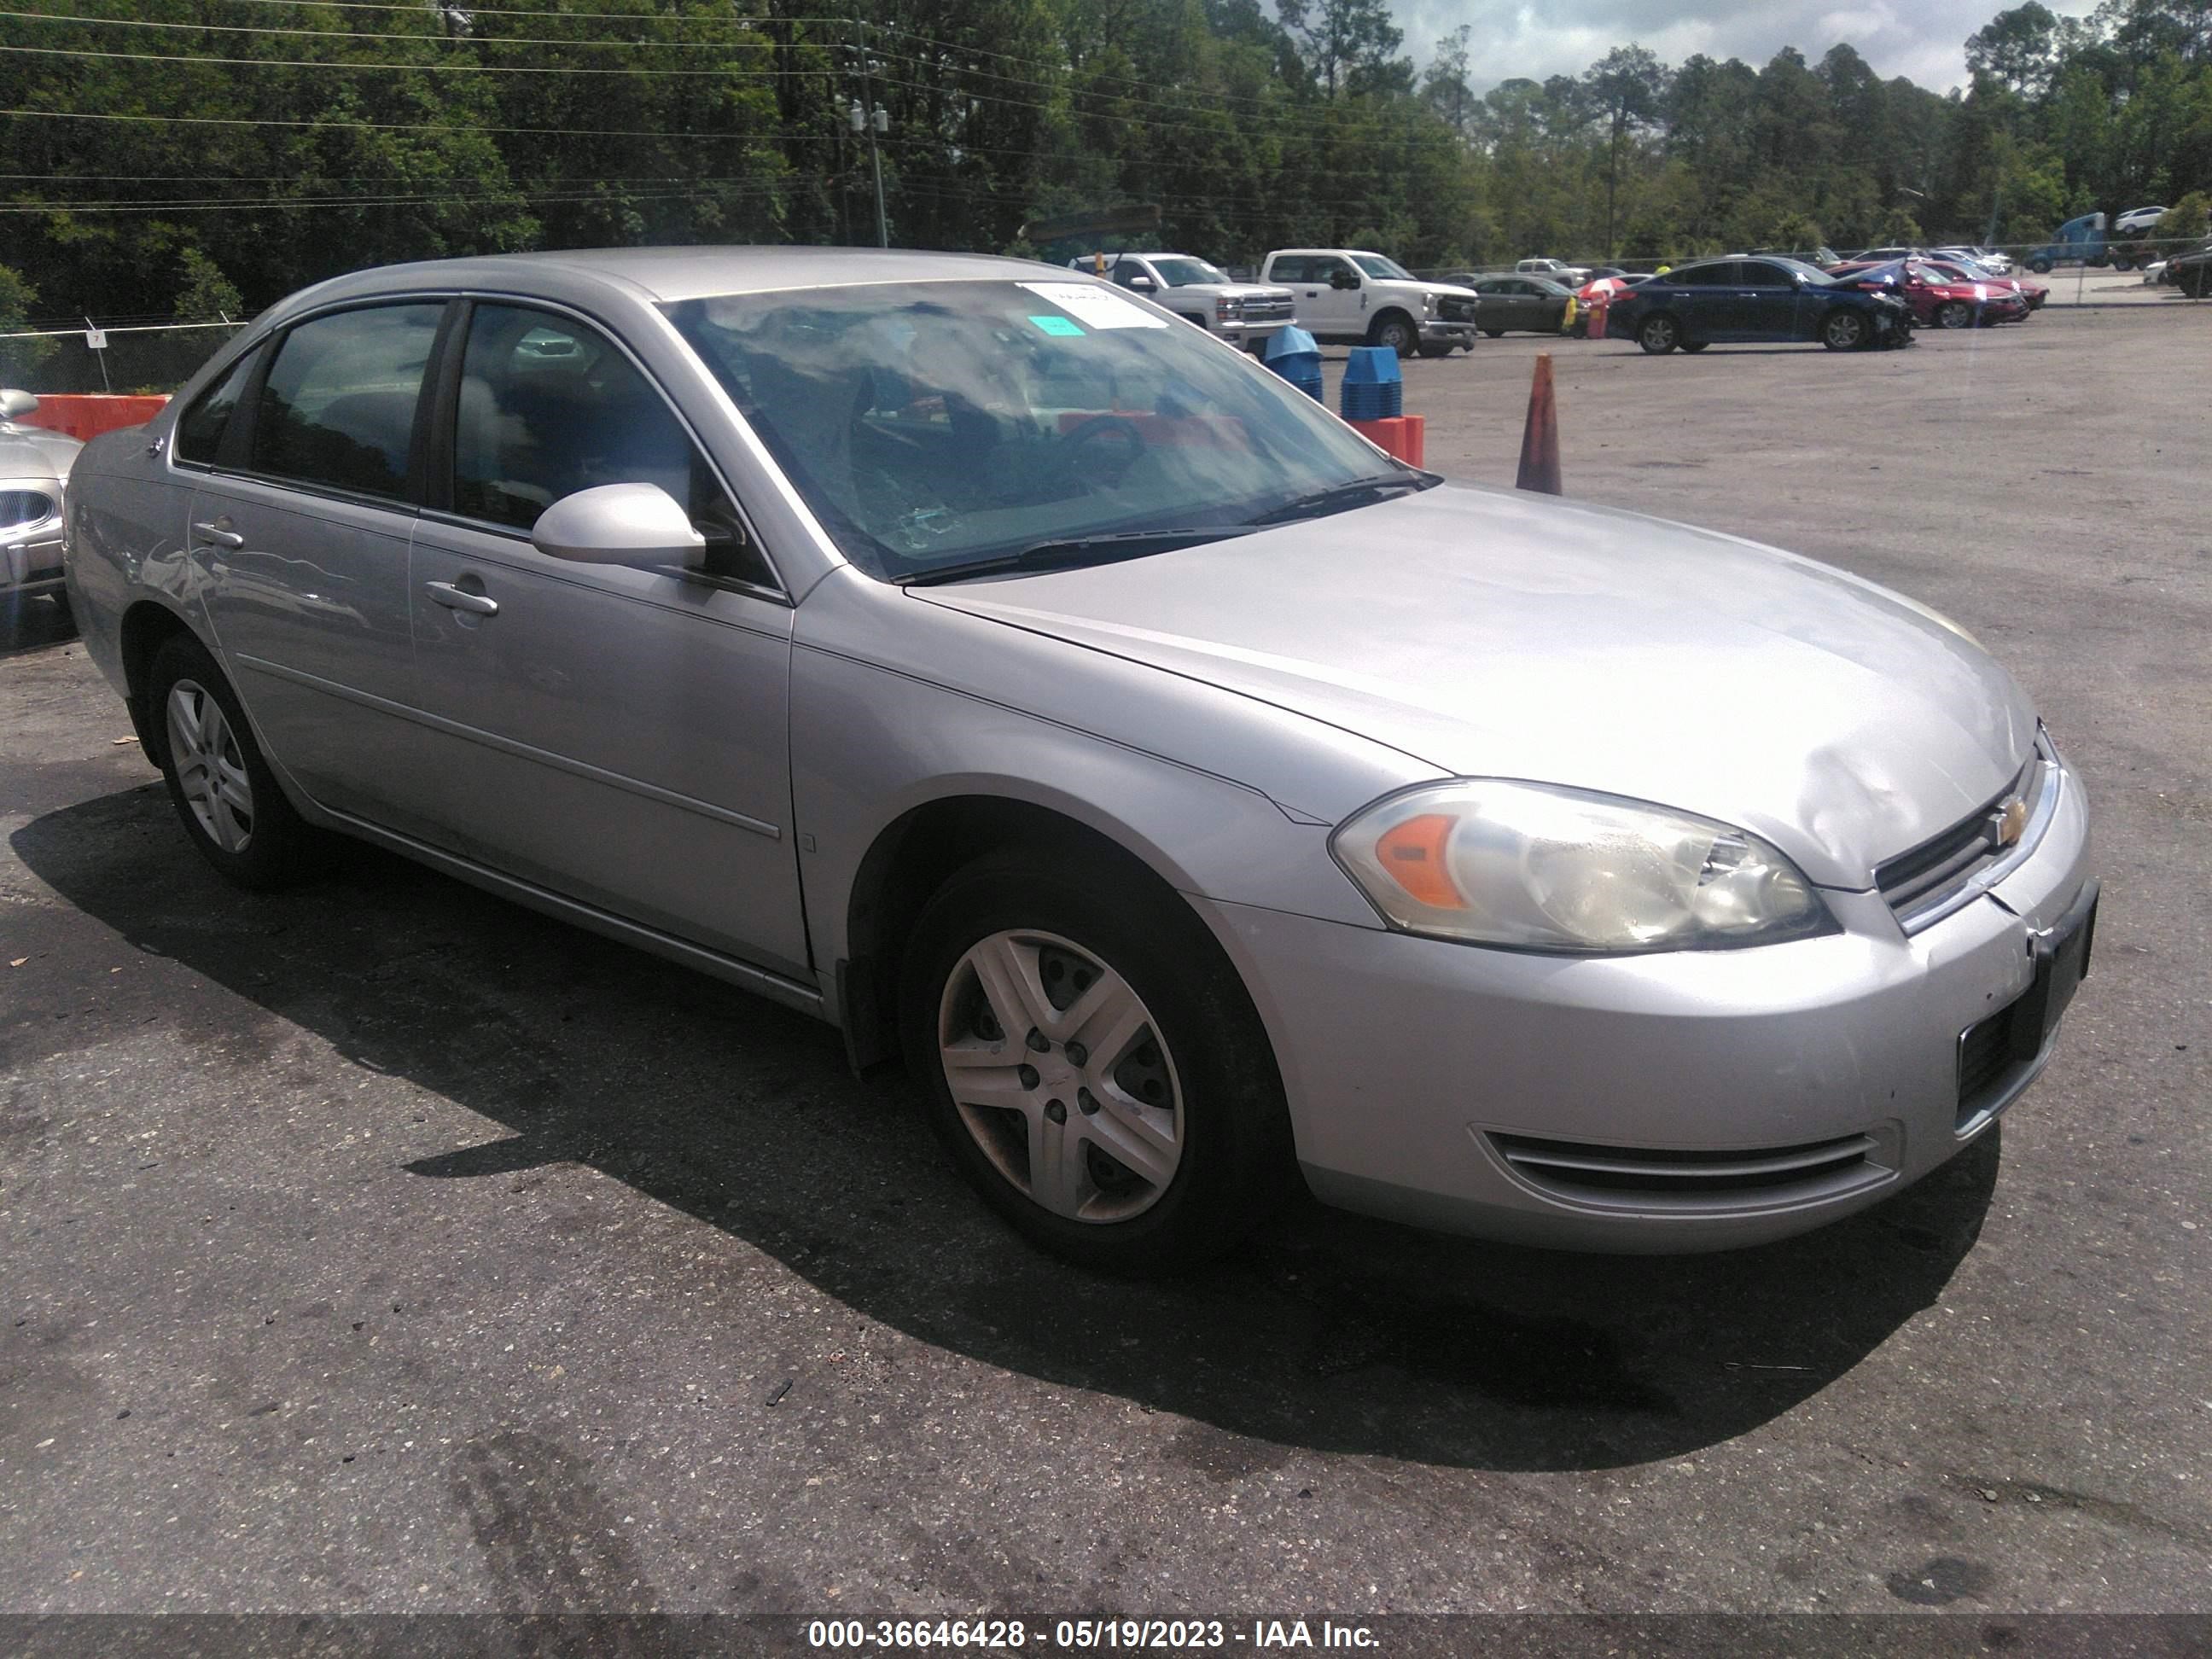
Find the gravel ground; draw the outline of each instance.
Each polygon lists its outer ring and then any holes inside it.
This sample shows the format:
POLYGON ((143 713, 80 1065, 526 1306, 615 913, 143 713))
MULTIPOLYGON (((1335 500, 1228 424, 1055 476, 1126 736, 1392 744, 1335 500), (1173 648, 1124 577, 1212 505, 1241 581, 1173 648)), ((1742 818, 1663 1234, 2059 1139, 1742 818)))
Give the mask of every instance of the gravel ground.
MULTIPOLYGON (((2075 312, 1873 356, 1747 348, 1652 360, 1619 342, 1556 345, 1568 491, 1777 542, 1904 588, 1960 619, 2020 674, 2091 787, 2106 889, 2096 963, 2047 1078, 1977 1150, 1882 1208, 1786 1245, 1688 1261, 1577 1259, 1440 1238, 1301 1206, 1215 1272, 1161 1288, 1092 1281, 1028 1253, 965 1195, 896 1087, 854 1082, 830 1030, 366 850, 323 884, 273 897, 227 891, 193 857, 112 696, 67 637, 29 632, 0 668, 0 1611, 1206 1611, 2206 1609, 2212 1602, 2212 1165, 2203 1121, 2212 1089, 2212 543, 2202 503, 2212 412, 2181 367, 2212 355, 2212 307, 2075 312)), ((1435 466, 1510 482, 1535 341, 1516 336, 1407 373, 1435 466)))

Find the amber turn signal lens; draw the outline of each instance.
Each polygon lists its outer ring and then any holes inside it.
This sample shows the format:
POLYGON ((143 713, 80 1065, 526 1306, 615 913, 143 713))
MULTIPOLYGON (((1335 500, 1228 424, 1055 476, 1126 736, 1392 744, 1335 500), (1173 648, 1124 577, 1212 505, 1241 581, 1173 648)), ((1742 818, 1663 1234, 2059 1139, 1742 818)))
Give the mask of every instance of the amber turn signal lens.
POLYGON ((1411 896, 1424 905, 1440 909, 1462 909, 1466 902, 1452 881, 1446 863, 1446 848, 1457 820, 1447 815, 1428 814, 1408 818, 1383 833, 1376 842, 1375 852, 1382 867, 1411 896))

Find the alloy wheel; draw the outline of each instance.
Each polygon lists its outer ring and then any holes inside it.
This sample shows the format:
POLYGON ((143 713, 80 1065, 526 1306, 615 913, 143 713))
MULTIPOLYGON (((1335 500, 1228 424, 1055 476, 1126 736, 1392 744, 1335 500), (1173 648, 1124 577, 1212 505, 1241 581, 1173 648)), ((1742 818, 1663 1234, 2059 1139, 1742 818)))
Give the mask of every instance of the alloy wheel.
POLYGON ((1182 1091, 1172 1057, 1150 1011, 1126 978, 1080 945, 1052 933, 1022 930, 994 933, 972 945, 949 974, 939 1002, 938 1037, 943 1073, 963 1125, 1001 1176, 1053 1215, 1087 1223, 1123 1222, 1152 1207, 1173 1182, 1182 1157, 1185 1129, 1182 1091))
POLYGON ((1863 336, 1864 324, 1856 313, 1840 311, 1830 319, 1826 326, 1826 343, 1836 349, 1846 349, 1857 345, 1863 336))
POLYGON ((254 820, 252 790, 238 739, 218 701, 196 681, 181 678, 170 687, 166 712, 169 753, 185 801, 201 830, 222 852, 242 854, 252 840, 254 820))

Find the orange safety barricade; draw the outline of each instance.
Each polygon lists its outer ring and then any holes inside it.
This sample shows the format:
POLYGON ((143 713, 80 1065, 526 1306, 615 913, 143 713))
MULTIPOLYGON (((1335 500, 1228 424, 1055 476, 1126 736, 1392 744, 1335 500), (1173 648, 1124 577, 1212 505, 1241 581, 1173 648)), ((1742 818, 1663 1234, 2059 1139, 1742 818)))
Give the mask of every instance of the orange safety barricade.
POLYGON ((1371 421, 1353 421, 1347 422, 1390 455, 1416 467, 1425 465, 1425 417, 1420 416, 1404 416, 1371 421))
POLYGON ((109 431, 141 425, 153 418, 169 401, 167 395, 46 394, 40 396, 39 407, 21 420, 22 423, 65 434, 83 441, 109 431))

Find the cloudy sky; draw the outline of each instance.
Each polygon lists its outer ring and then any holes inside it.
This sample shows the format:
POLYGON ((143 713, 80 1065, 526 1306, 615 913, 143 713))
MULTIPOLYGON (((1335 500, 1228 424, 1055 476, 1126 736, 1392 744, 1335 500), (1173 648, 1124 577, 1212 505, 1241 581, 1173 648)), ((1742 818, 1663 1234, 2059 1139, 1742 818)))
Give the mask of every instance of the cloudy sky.
MULTIPOLYGON (((1795 46, 1814 63, 1838 40, 1847 40, 1885 77, 1904 75, 1939 93, 1965 81, 1963 41, 2015 0, 1857 0, 1857 3, 1824 3, 1821 0, 1392 0, 1411 55, 1425 64, 1437 40, 1462 23, 1473 25, 1474 80, 1482 87, 1509 77, 1577 74, 1615 46, 1633 41, 1647 46, 1670 66, 1700 51, 1717 58, 1738 56, 1756 68, 1784 46, 1795 46)), ((2089 0, 2046 0, 2057 12, 2087 12, 2089 0)))

